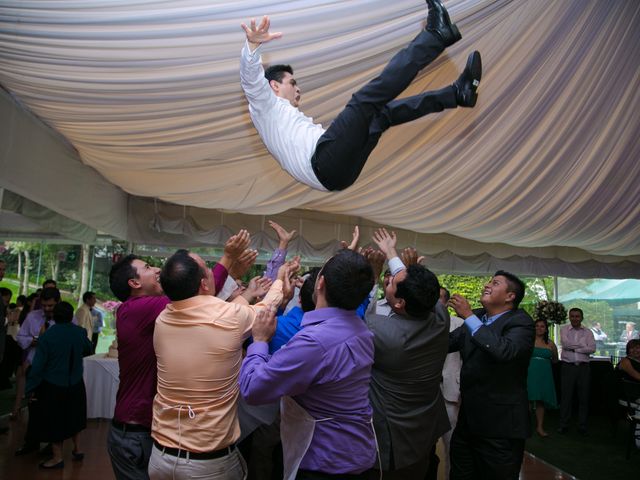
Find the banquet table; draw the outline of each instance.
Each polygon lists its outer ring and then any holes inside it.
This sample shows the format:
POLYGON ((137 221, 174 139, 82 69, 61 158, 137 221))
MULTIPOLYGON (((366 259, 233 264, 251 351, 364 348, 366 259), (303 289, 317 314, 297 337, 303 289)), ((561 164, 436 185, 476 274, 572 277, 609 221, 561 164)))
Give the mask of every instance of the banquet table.
POLYGON ((119 368, 117 359, 108 357, 104 354, 97 354, 84 358, 84 371, 83 375, 87 394, 87 418, 112 418, 114 413, 117 392, 119 384, 119 368))

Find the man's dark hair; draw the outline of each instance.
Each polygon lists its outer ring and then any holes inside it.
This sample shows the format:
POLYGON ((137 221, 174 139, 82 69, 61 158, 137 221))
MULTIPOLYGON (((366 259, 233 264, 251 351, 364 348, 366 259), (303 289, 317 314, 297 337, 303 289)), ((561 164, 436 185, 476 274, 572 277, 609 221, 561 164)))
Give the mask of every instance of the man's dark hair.
POLYGON ((72 305, 65 301, 61 301, 55 306, 53 310, 53 318, 56 324, 62 324, 71 322, 73 318, 73 309, 72 305))
POLYGON ((584 315, 583 310, 577 307, 574 307, 569 310, 569 315, 572 311, 576 311, 580 313, 581 319, 584 319, 584 315))
POLYGON ((25 305, 27 301, 27 297, 24 295, 19 295, 16 300, 16 304, 20 304, 18 305, 23 306, 25 305))
POLYGON ((355 310, 364 301, 374 284, 373 270, 364 256, 360 254, 347 249, 342 249, 326 262, 322 268, 321 273, 325 280, 326 299, 329 306, 349 310, 355 310))
POLYGON ((43 282, 42 287, 43 288, 47 288, 46 285, 48 285, 51 287, 57 287, 57 283, 55 280, 51 279, 47 279, 43 282))
POLYGON ((318 274, 320 271, 320 267, 312 267, 307 273, 307 277, 304 282, 299 293, 301 307, 304 313, 311 311, 315 309, 315 303, 313 299, 313 294, 316 281, 318 274))
POLYGON ((450 293, 447 288, 441 286, 440 288, 443 292, 444 290, 444 295, 447 303, 450 299, 450 293))
POLYGON ((129 254, 114 264, 111 268, 109 275, 109 282, 111 290, 118 300, 124 302, 131 294, 131 289, 128 283, 129 280, 137 278, 137 271, 132 265, 133 261, 140 258, 137 255, 129 254))
POLYGON ((285 73, 289 73, 289 74, 293 75, 293 68, 289 65, 281 64, 277 64, 268 67, 265 71, 265 77, 269 83, 272 79, 278 82, 278 83, 282 83, 283 78, 285 73))
POLYGON ((166 296, 173 301, 183 300, 197 295, 200 287, 201 279, 205 277, 206 273, 195 260, 189 256, 189 252, 184 249, 180 249, 170 257, 165 263, 160 274, 160 283, 166 296))
POLYGON ((48 287, 43 289, 40 295, 40 298, 41 302, 47 301, 53 299, 57 302, 59 302, 61 298, 60 292, 58 288, 52 287, 48 287))
POLYGON ((526 284, 515 275, 511 273, 502 270, 498 270, 493 276, 504 276, 507 280, 507 291, 515 294, 515 297, 513 301, 513 309, 517 309, 520 303, 524 297, 526 284))
POLYGON ((13 294, 13 292, 8 288, 4 287, 0 287, 0 297, 3 297, 8 296, 10 299, 13 294))
POLYGON ((95 297, 95 293, 90 291, 88 291, 84 293, 82 297, 83 303, 87 303, 87 302, 90 298, 95 297))
POLYGON ((432 272, 423 266, 418 264, 412 264, 406 270, 406 276, 404 280, 396 284, 396 297, 404 299, 405 303, 405 310, 410 317, 425 318, 432 312, 435 305, 439 301, 440 285, 438 279, 432 272))

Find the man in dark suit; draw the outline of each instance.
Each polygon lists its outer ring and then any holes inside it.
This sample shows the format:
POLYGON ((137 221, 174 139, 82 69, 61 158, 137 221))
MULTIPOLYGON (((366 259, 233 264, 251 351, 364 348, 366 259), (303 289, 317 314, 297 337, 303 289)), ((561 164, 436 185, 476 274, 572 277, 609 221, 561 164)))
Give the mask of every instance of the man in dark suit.
POLYGON ((449 338, 449 351, 460 351, 463 362, 461 372, 461 409, 451 442, 451 480, 505 479, 514 480, 518 479, 524 451, 525 440, 531 433, 527 394, 527 370, 535 339, 534 323, 530 316, 518 307, 524 295, 525 285, 517 276, 499 270, 484 287, 480 300, 483 309, 472 310, 467 300, 459 295, 452 295, 449 304, 464 321, 464 325, 452 332, 449 338))
POLYGON ((369 395, 374 413, 373 417, 379 450, 380 464, 383 471, 383 478, 391 480, 424 479, 428 469, 431 450, 440 436, 450 429, 443 396, 440 387, 443 365, 448 351, 449 317, 446 308, 438 302, 440 287, 437 277, 422 265, 415 264, 404 267, 395 250, 395 237, 381 228, 373 238, 390 261, 390 267, 394 273, 385 289, 385 296, 392 312, 387 316, 367 312, 366 323, 374 335, 375 354, 369 395))

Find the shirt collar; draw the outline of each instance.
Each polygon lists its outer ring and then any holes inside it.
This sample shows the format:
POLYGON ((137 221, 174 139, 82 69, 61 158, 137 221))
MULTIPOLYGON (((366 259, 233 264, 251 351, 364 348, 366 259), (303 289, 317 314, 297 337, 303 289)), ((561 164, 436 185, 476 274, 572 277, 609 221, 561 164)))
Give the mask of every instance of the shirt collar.
POLYGON ((347 319, 356 318, 361 324, 362 322, 355 311, 341 309, 334 307, 326 307, 305 313, 302 320, 301 325, 303 327, 314 324, 318 324, 331 319, 347 319))

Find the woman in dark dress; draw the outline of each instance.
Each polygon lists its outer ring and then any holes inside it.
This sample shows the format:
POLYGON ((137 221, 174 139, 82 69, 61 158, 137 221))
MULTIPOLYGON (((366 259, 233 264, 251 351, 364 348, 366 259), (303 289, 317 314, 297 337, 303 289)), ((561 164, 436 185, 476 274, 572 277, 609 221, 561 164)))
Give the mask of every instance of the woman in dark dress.
POLYGON ((626 346, 626 356, 618 364, 617 368, 621 373, 623 378, 633 381, 640 382, 640 339, 633 339, 628 342, 626 346))
POLYGON ((91 355, 92 347, 84 329, 71 323, 73 316, 73 308, 68 302, 60 302, 55 307, 53 313, 55 324, 39 337, 35 356, 27 380, 26 393, 33 396, 38 405, 38 425, 41 442, 51 442, 53 450, 53 458, 41 463, 39 467, 48 469, 64 467, 62 452, 63 441, 69 438, 73 439, 74 447, 72 454, 74 460, 81 460, 85 455, 79 450, 78 435, 86 426, 86 394, 83 379, 83 356, 91 355))

